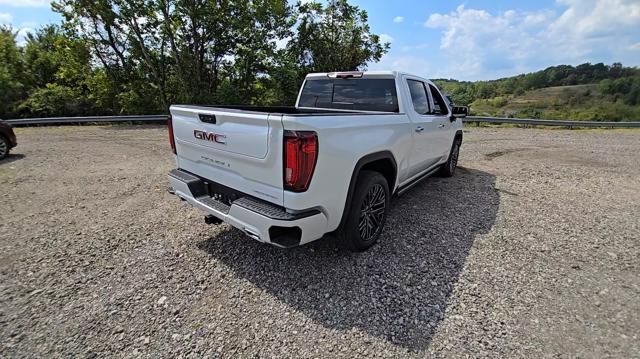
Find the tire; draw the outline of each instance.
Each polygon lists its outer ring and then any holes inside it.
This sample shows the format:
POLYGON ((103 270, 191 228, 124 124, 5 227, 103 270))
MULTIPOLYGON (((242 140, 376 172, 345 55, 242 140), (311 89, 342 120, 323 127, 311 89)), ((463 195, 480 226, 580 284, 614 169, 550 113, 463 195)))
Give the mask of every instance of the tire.
POLYGON ((385 224, 390 202, 390 192, 386 178, 378 172, 365 170, 360 173, 356 185, 354 193, 346 220, 339 232, 340 243, 345 247, 353 251, 363 251, 374 245, 378 240, 385 224))
POLYGON ((0 136, 0 160, 2 160, 7 157, 10 151, 10 144, 8 140, 3 136, 0 136))
POLYGON ((452 177, 455 173, 457 167, 460 147, 462 142, 460 138, 455 138, 452 146, 449 157, 446 163, 442 165, 439 172, 440 176, 445 177, 452 177))

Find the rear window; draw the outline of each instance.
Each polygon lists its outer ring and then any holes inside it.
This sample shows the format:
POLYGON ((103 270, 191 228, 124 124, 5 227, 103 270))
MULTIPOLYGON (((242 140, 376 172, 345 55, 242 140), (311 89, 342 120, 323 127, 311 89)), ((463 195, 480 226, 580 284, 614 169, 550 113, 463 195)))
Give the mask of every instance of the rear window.
POLYGON ((323 108, 370 111, 399 112, 397 94, 394 79, 354 79, 313 79, 307 80, 300 96, 299 107, 323 108))

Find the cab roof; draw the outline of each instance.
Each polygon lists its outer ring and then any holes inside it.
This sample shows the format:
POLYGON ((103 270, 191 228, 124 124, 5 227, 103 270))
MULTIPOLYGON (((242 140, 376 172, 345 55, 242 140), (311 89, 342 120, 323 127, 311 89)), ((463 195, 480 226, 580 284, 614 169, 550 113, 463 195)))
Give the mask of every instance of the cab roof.
POLYGON ((375 71, 354 71, 332 72, 315 73, 311 73, 306 76, 307 79, 332 78, 340 77, 342 78, 351 77, 355 78, 368 77, 391 77, 396 78, 403 75, 421 78, 423 77, 417 75, 399 71, 387 70, 377 70, 375 71))

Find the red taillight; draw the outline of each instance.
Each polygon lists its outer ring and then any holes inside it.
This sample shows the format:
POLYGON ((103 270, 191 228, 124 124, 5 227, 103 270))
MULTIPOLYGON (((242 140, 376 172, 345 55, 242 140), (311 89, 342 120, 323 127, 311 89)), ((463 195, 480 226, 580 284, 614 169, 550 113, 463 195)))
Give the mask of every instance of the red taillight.
POLYGON ((172 116, 170 115, 168 115, 167 122, 169 134, 169 138, 172 152, 175 154, 177 154, 176 149, 174 136, 172 122, 172 116))
POLYGON ((302 192, 307 190, 311 181, 317 158, 318 148, 318 143, 317 134, 312 131, 285 131, 284 136, 284 189, 296 192, 302 192))

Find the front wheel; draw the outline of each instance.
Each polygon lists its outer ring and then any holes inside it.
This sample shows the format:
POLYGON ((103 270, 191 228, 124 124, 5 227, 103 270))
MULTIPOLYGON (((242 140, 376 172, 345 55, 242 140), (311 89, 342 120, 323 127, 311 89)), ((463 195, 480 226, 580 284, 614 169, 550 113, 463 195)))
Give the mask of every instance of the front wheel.
POLYGON ((460 147, 462 142, 460 138, 456 138, 453 143, 452 146, 448 161, 441 166, 440 171, 440 175, 444 177, 452 177, 454 174, 457 167, 460 147))
POLYGON ((390 194, 387 181, 380 173, 372 171, 362 171, 359 176, 347 218, 345 223, 339 234, 342 243, 352 250, 357 251, 363 251, 369 248, 376 243, 381 233, 385 223, 390 201, 390 194))

